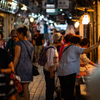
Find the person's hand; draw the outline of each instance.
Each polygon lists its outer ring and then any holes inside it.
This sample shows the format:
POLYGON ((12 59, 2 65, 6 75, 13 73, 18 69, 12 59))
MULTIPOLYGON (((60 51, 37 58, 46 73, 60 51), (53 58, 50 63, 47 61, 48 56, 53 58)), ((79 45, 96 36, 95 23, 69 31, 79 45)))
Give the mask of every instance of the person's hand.
POLYGON ((54 73, 52 73, 54 72, 50 73, 50 78, 52 79, 54 77, 54 73))
POLYGON ((49 67, 50 74, 50 78, 53 78, 54 76, 53 68, 51 67, 49 67))

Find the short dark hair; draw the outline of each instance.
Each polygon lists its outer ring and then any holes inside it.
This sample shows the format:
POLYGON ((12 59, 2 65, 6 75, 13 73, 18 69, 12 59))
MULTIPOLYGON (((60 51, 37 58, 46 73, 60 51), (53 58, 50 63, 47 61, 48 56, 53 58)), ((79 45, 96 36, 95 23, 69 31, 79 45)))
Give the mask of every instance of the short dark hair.
POLYGON ((81 41, 81 38, 77 35, 73 35, 70 40, 70 42, 75 44, 79 43, 80 45, 81 41))
POLYGON ((4 33, 0 32, 1 36, 1 38, 3 38, 3 34, 4 33))
POLYGON ((82 40, 80 44, 81 46, 85 46, 90 43, 88 38, 82 38, 82 40))
POLYGON ((63 38, 65 39, 65 43, 71 42, 70 41, 70 40, 73 35, 74 34, 68 34, 63 38))

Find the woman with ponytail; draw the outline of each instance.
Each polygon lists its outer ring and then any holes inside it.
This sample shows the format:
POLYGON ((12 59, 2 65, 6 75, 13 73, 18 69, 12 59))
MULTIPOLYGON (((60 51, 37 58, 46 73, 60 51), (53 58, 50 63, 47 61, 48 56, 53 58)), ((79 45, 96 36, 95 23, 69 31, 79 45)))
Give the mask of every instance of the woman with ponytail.
POLYGON ((28 30, 26 26, 22 27, 21 27, 17 29, 17 33, 19 40, 16 44, 15 49, 15 50, 14 65, 16 74, 20 76, 21 80, 21 81, 23 88, 25 99, 26 100, 30 100, 29 89, 28 90, 29 83, 33 81, 32 65, 29 55, 31 56, 32 54, 33 51, 34 53, 34 48, 32 44, 27 40, 27 34, 28 30))

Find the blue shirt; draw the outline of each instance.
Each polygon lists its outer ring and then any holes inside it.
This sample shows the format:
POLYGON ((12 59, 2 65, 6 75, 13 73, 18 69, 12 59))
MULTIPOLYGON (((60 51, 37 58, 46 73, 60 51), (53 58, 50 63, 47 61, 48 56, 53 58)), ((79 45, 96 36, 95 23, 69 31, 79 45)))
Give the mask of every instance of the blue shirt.
MULTIPOLYGON (((80 61, 80 53, 81 55, 84 50, 85 49, 77 46, 71 45, 73 46, 71 46, 62 53, 62 55, 61 59, 59 63, 58 74, 60 76, 64 76, 69 75, 74 73, 78 73, 76 74, 79 75, 80 61)), ((65 49, 67 46, 64 48, 65 49)))
POLYGON ((48 28, 47 24, 44 24, 44 33, 48 33, 48 28))

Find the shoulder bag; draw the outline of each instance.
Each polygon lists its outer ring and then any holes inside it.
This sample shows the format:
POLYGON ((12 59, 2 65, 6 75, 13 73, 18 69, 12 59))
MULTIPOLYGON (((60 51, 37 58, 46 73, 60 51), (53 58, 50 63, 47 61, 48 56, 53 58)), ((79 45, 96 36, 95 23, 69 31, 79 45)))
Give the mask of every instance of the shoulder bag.
MULTIPOLYGON (((39 75, 38 67, 34 65, 33 64, 32 60, 33 61, 32 59, 34 59, 34 57, 31 59, 31 56, 25 43, 22 41, 24 44, 26 48, 30 59, 32 63, 33 67, 33 76, 35 76, 39 75)), ((34 53, 32 54, 34 55, 34 53)))

